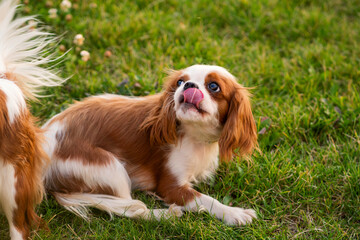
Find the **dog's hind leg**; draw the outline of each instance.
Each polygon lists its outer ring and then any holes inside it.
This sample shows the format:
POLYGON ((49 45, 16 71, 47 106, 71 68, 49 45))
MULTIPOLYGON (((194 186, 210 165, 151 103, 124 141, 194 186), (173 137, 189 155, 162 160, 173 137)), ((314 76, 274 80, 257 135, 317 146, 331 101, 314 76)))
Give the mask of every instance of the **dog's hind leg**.
POLYGON ((93 148, 87 148, 88 154, 95 156, 103 156, 101 164, 84 160, 68 158, 69 159, 61 159, 51 154, 51 166, 47 173, 45 182, 47 190, 53 194, 58 202, 70 211, 88 220, 88 207, 92 207, 107 211, 110 215, 114 214, 133 218, 156 219, 163 217, 167 218, 173 215, 180 216, 182 213, 179 207, 167 209, 161 209, 149 210, 143 202, 131 198, 131 183, 127 172, 122 163, 110 153, 100 148, 93 148))
POLYGON ((25 220, 25 209, 21 209, 18 205, 16 201, 16 182, 15 169, 13 165, 9 164, 3 163, 1 159, 0 160, 0 203, 7 219, 10 227, 10 235, 12 240, 27 239, 29 235, 29 226, 26 222, 20 220, 25 220))

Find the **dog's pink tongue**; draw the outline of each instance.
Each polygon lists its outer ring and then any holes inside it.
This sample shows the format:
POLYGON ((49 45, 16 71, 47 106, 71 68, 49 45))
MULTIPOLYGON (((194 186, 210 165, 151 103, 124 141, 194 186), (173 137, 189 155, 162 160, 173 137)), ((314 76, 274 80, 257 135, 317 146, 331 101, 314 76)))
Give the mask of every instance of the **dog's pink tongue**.
POLYGON ((190 103, 194 104, 198 109, 199 107, 200 102, 204 99, 204 95, 203 94, 199 89, 195 88, 188 88, 190 89, 186 89, 183 93, 184 98, 184 102, 190 103))

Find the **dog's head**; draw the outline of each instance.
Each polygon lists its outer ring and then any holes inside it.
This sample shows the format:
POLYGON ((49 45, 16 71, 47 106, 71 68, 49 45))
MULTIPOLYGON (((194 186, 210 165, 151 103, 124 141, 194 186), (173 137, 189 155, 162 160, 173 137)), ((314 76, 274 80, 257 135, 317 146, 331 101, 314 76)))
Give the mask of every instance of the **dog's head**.
POLYGON ((158 135, 163 135, 158 140, 168 141, 175 140, 173 136, 179 136, 179 134, 186 134, 191 136, 195 140, 207 142, 219 142, 220 152, 220 158, 224 160, 231 160, 235 149, 239 149, 239 155, 245 155, 250 154, 257 143, 256 128, 250 105, 249 94, 246 88, 237 83, 235 77, 222 67, 205 65, 195 65, 182 70, 170 72, 165 85, 165 90, 163 94, 161 103, 162 105, 157 113, 159 117, 158 125, 155 129, 158 135), (178 134, 174 133, 178 130, 178 134))

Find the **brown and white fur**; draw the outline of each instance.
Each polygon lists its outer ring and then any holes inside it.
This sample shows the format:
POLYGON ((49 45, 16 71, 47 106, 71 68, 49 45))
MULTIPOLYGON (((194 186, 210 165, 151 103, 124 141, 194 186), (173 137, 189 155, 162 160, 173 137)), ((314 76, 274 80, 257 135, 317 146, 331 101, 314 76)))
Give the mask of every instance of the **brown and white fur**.
POLYGON ((46 47, 51 41, 51 35, 37 30, 31 30, 26 23, 30 20, 35 20, 31 17, 25 17, 13 19, 17 8, 14 1, 5 0, 0 3, 0 207, 6 216, 9 223, 11 239, 28 239, 31 226, 39 224, 40 220, 34 210, 35 205, 41 201, 44 190, 42 182, 42 171, 47 161, 47 157, 41 146, 43 138, 41 131, 34 124, 34 120, 27 107, 26 98, 34 98, 40 87, 58 85, 63 81, 50 71, 40 67, 40 65, 49 61, 49 57, 41 56, 46 47))
MULTIPOLYGON (((231 225, 239 225, 249 223, 257 216, 253 210, 226 206, 218 201, 193 189, 192 184, 210 177, 218 167, 218 156, 223 160, 228 161, 232 159, 235 149, 242 156, 250 154, 257 143, 256 128, 251 109, 248 90, 236 82, 235 77, 222 67, 205 65, 195 65, 185 69, 171 72, 168 77, 163 92, 152 96, 134 98, 109 94, 91 97, 77 103, 53 118, 44 126, 46 141, 44 148, 51 160, 51 165, 46 174, 45 186, 64 207, 87 219, 87 207, 94 207, 119 215, 148 218, 149 212, 143 202, 131 199, 131 189, 153 191, 168 204, 177 204, 183 210, 194 211, 205 210, 231 225), (185 100, 185 88, 195 95, 185 100), (220 87, 212 84, 212 88, 219 91, 211 91, 209 83, 215 83, 220 87)), ((172 214, 172 211, 161 210, 154 210, 155 217, 172 214)))

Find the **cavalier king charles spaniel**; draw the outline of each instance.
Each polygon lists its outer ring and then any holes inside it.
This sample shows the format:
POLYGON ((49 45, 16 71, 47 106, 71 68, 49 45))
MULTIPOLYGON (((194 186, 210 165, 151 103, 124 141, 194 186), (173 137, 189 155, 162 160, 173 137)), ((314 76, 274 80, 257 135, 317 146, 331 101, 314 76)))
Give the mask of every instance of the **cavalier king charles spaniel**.
POLYGON ((249 155, 257 145, 257 133, 254 119, 252 114, 248 90, 237 82, 234 76, 221 66, 195 65, 185 69, 171 72, 167 78, 163 93, 144 97, 130 97, 108 94, 90 97, 77 103, 48 121, 44 127, 46 139, 44 147, 51 160, 50 166, 46 172, 45 181, 45 188, 54 195, 57 201, 67 209, 86 219, 88 215, 88 207, 94 207, 114 214, 148 219, 182 215, 182 211, 206 211, 230 225, 242 225, 251 222, 256 215, 254 210, 227 206, 212 198, 193 189, 192 184, 208 179, 216 171, 220 159, 226 161, 232 160, 234 154, 241 156, 249 155), (170 209, 161 209, 149 210, 142 201, 131 199, 131 189, 152 191, 170 205, 170 209))
POLYGON ((50 71, 39 66, 51 61, 51 56, 43 56, 45 50, 49 43, 54 42, 50 34, 32 28, 27 23, 35 18, 27 17, 13 19, 16 11, 16 3, 11 0, 5 0, 0 3, 0 206, 9 222, 11 239, 28 239, 31 226, 40 224, 40 219, 34 211, 35 205, 41 201, 44 190, 42 179, 44 164, 49 161, 41 146, 43 138, 42 131, 34 125, 34 119, 27 108, 26 99, 36 97, 40 87, 47 86, 57 86, 63 81, 50 71))

